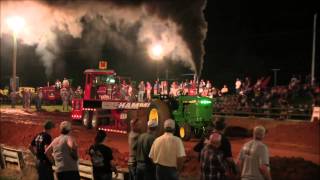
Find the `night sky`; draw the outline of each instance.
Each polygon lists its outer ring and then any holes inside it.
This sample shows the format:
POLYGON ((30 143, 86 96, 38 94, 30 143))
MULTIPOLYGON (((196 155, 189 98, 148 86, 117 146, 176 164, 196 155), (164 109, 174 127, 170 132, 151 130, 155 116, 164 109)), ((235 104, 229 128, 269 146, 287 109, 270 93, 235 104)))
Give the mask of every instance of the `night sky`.
MULTIPOLYGON (((271 69, 275 68, 280 70, 278 74, 278 82, 281 84, 287 84, 292 75, 301 75, 303 79, 305 75, 311 72, 312 42, 313 15, 316 11, 312 9, 312 4, 301 3, 297 4, 286 4, 272 3, 268 1, 261 3, 261 1, 243 1, 232 4, 228 1, 209 1, 206 11, 206 19, 208 19, 208 34, 206 42, 205 68, 203 73, 205 77, 212 77, 217 81, 227 81, 230 85, 237 77, 241 78, 248 76, 254 79, 260 76, 268 76, 273 74, 271 69)), ((316 66, 317 74, 319 78, 319 13, 318 15, 317 47, 316 66)))
MULTIPOLYGON (((204 43, 205 51, 202 78, 213 80, 214 84, 219 87, 224 84, 233 85, 236 78, 251 77, 253 81, 262 76, 272 76, 272 68, 280 69, 278 76, 278 84, 287 84, 292 74, 302 78, 309 73, 311 68, 312 46, 313 16, 315 12, 315 7, 312 3, 294 4, 264 3, 253 1, 225 1, 209 0, 204 12, 208 27, 207 36, 204 43)), ((138 79, 150 80, 155 78, 155 63, 145 59, 145 52, 135 52, 136 56, 129 56, 125 50, 120 50, 107 43, 103 43, 98 47, 93 46, 89 48, 101 48, 100 54, 91 56, 87 46, 82 45, 85 38, 74 38, 67 34, 59 33, 57 38, 62 51, 54 62, 52 75, 48 77, 45 73, 44 66, 39 62, 39 58, 34 52, 35 46, 30 46, 19 43, 17 72, 23 86, 44 86, 48 80, 52 83, 56 80, 65 77, 74 79, 75 85, 81 84, 83 79, 82 74, 85 68, 96 68, 100 59, 108 60, 110 68, 115 69, 119 75, 128 76, 138 79)), ((12 50, 11 35, 1 35, 1 87, 6 85, 12 69, 11 60, 12 50)), ((160 73, 164 78, 164 70, 168 69, 170 78, 181 78, 181 74, 192 72, 181 64, 166 59, 158 64, 160 73)), ((318 14, 317 44, 316 63, 316 78, 319 77, 319 12, 318 14)), ((91 26, 90 22, 83 22, 85 25, 84 32, 89 31, 91 26)), ((175 10, 184 12, 182 3, 175 10)), ((133 34, 134 28, 124 33, 133 34)), ((190 18, 185 13, 182 18, 190 18)), ((191 23, 187 19, 184 23, 191 23)), ((171 5, 167 1, 166 6, 171 5)), ((5 25, 1 21, 1 26, 5 25)))

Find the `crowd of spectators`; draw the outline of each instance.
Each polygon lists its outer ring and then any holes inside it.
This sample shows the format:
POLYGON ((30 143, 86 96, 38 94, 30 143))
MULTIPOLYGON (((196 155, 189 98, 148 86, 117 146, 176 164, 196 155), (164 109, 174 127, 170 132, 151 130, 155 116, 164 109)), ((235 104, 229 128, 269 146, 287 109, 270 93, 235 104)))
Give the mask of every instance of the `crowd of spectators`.
POLYGON ((141 81, 136 87, 123 81, 120 86, 120 95, 123 99, 143 101, 150 101, 152 96, 157 95, 166 95, 174 97, 181 95, 197 95, 204 96, 215 99, 216 109, 223 111, 232 111, 269 113, 273 109, 287 109, 290 111, 297 110, 306 113, 319 101, 319 97, 320 89, 318 84, 311 85, 310 81, 307 80, 303 81, 293 76, 287 85, 275 86, 270 86, 270 77, 264 77, 258 78, 254 84, 248 76, 243 80, 237 78, 233 87, 229 88, 226 84, 220 88, 216 87, 210 80, 200 80, 197 84, 195 80, 175 81, 170 83, 167 81, 155 81, 154 83, 141 81))
MULTIPOLYGON (((236 161, 233 160, 231 143, 224 133, 226 126, 225 122, 223 118, 215 119, 214 128, 207 132, 194 148, 194 151, 199 152, 200 176, 202 180, 222 180, 234 178, 239 179, 264 179, 271 180, 269 156, 268 148, 263 141, 265 134, 265 128, 261 126, 256 126, 253 131, 253 138, 243 145, 236 161)), ((179 137, 174 136, 175 128, 175 121, 171 119, 166 119, 163 124, 164 132, 159 136, 156 135, 158 124, 154 121, 147 121, 148 131, 144 133, 137 125, 138 119, 132 119, 130 123, 131 129, 128 138, 130 159, 128 162, 130 180, 178 180, 185 163, 187 155, 183 142, 179 137)), ((36 169, 40 180, 51 179, 66 180, 80 180, 78 150, 81 145, 77 143, 75 138, 71 133, 72 127, 70 122, 64 121, 60 123, 60 135, 54 138, 52 136, 52 130, 55 126, 51 120, 45 122, 43 131, 35 135, 29 147, 29 149, 36 158, 36 169), (51 168, 55 164, 55 172, 51 168)), ((93 171, 92 172, 95 180, 109 180, 113 179, 113 172, 117 179, 118 172, 114 158, 112 149, 106 141, 107 133, 102 130, 98 130, 93 143, 89 148, 87 152, 90 156, 93 171)))

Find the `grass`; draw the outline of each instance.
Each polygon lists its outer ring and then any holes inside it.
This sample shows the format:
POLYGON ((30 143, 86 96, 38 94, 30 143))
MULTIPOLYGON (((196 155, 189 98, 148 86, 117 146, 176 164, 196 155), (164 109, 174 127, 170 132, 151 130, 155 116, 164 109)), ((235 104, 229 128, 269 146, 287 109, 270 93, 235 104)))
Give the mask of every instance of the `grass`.
POLYGON ((18 179, 13 177, 0 176, 0 180, 13 180, 18 179))

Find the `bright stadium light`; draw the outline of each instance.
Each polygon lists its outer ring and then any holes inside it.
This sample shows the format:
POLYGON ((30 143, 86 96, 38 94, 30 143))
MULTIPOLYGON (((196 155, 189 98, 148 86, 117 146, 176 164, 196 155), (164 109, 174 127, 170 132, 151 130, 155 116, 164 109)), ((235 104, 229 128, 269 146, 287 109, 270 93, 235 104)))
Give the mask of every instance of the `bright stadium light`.
MULTIPOLYGON (((12 30, 13 34, 13 55, 12 62, 13 66, 12 73, 12 81, 11 86, 13 94, 13 96, 16 96, 16 88, 17 90, 16 81, 16 69, 17 49, 17 35, 19 31, 21 31, 25 24, 25 22, 23 18, 18 16, 11 16, 6 19, 8 27, 12 30)), ((15 105, 15 97, 12 97, 12 106, 14 109, 15 105)))
POLYGON ((158 80, 159 78, 158 62, 158 61, 163 59, 164 54, 163 52, 163 48, 161 44, 154 44, 150 46, 148 52, 151 59, 155 60, 156 64, 156 76, 158 80))
POLYGON ((10 29, 15 33, 19 32, 24 26, 25 24, 25 22, 23 18, 18 16, 11 16, 13 17, 8 17, 7 20, 7 24, 10 29))
POLYGON ((151 46, 151 48, 149 50, 149 55, 152 59, 156 60, 160 60, 163 56, 163 49, 161 45, 159 44, 158 44, 151 46))

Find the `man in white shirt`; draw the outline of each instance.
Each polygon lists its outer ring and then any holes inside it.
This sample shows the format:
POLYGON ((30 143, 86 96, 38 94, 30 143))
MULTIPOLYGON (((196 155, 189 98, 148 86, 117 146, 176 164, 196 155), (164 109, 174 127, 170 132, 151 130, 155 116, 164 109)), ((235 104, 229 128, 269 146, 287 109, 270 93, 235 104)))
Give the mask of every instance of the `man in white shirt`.
POLYGON ((240 151, 238 162, 238 165, 240 170, 241 176, 241 180, 271 180, 270 170, 269 165, 269 153, 268 148, 262 141, 265 135, 265 128, 262 126, 256 126, 254 129, 253 136, 253 140, 251 140, 244 145, 240 151))
POLYGON ((149 156, 156 165, 156 180, 178 180, 179 178, 178 172, 182 167, 185 160, 185 156, 186 156, 184 147, 181 139, 173 135, 175 128, 175 122, 171 119, 167 119, 164 124, 165 133, 154 141, 150 151, 149 156))

